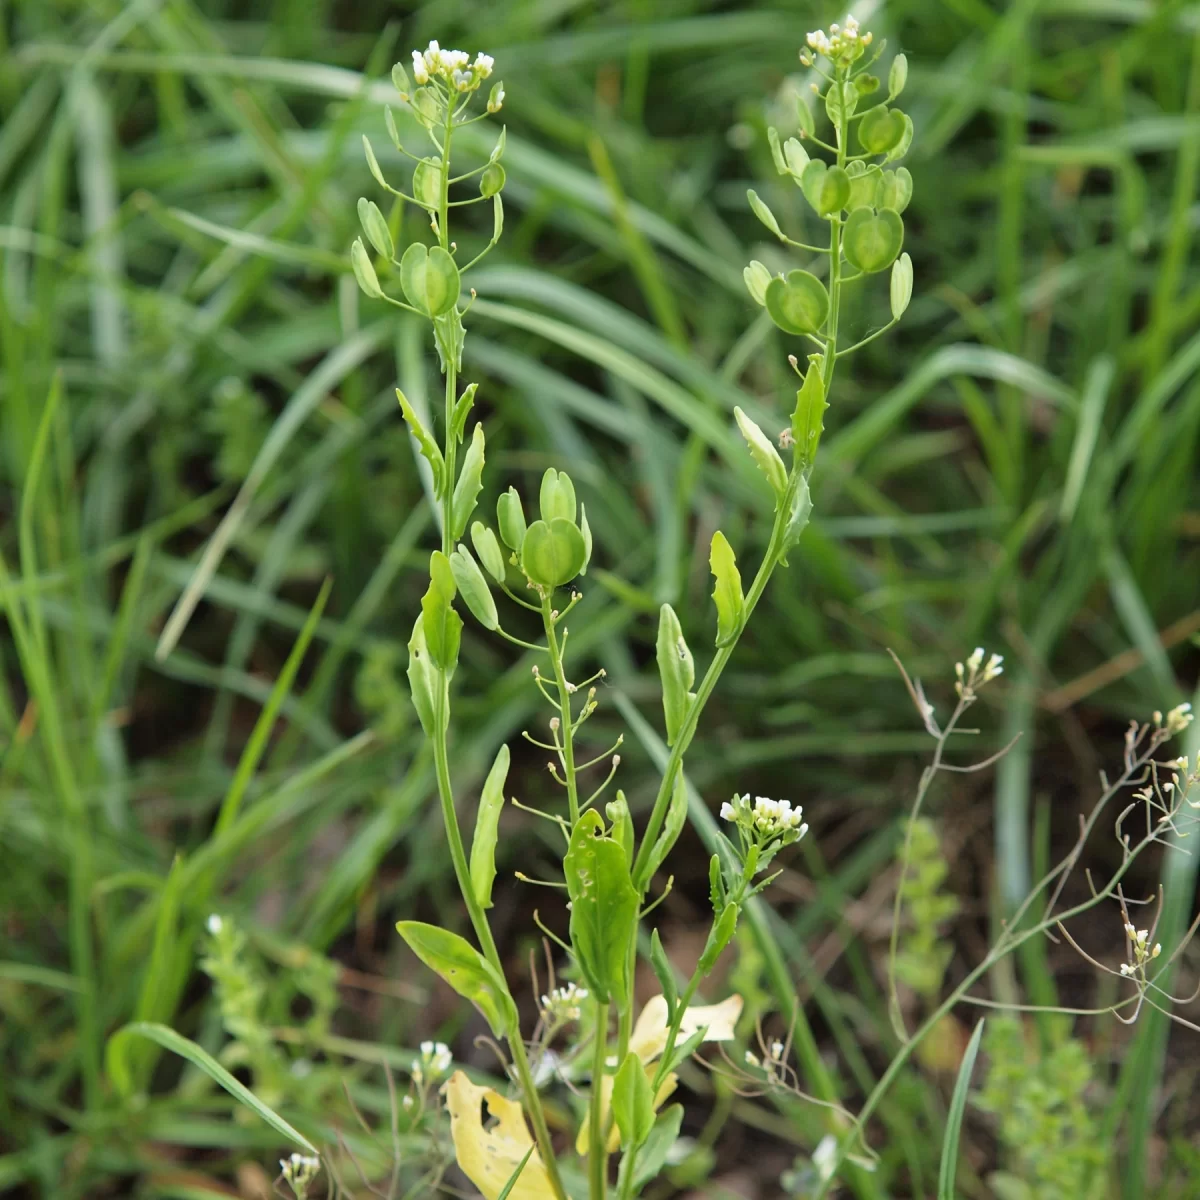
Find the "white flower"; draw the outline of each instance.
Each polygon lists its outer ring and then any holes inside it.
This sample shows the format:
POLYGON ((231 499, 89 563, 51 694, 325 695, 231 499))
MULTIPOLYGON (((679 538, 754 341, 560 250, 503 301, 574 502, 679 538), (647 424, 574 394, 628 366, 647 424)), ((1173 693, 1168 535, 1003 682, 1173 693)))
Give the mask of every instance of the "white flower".
POLYGON ((504 87, 500 86, 495 89, 487 104, 487 111, 493 114, 500 111, 505 97, 504 87))
POLYGON ((547 1019, 553 1022, 578 1021, 582 1014, 582 1005, 589 997, 588 989, 580 988, 573 982, 561 987, 556 987, 541 997, 541 1007, 547 1019))
POLYGON ((210 935, 216 936, 220 933, 223 927, 223 920, 220 915, 214 913, 207 918, 206 927, 210 935))
POLYGON ((470 72, 456 69, 452 72, 451 81, 454 87, 461 92, 466 91, 470 85, 474 82, 474 75, 470 72))
POLYGON ((728 802, 724 802, 721 807, 720 814, 721 818, 727 821, 732 821, 736 820, 736 814, 732 805, 728 802))
POLYGON ((297 1195, 305 1195, 309 1184, 316 1178, 320 1170, 320 1159, 293 1152, 289 1159, 280 1160, 281 1171, 285 1180, 297 1195))
POLYGON ((478 53, 473 66, 473 70, 479 74, 481 78, 486 78, 491 75, 494 64, 494 60, 492 56, 482 53, 478 53))
POLYGON ((415 80, 418 85, 424 85, 428 84, 430 77, 426 62, 425 56, 418 50, 412 50, 413 75, 415 80))

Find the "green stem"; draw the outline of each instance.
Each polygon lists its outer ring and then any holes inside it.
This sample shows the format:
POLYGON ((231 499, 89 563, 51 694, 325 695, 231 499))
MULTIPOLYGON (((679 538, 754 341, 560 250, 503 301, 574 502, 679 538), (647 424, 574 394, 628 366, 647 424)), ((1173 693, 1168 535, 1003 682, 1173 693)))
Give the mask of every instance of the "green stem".
POLYGON ((570 688, 566 679, 561 648, 556 634, 555 617, 551 608, 551 592, 543 593, 541 608, 548 649, 558 689, 563 745, 562 758, 567 789, 570 823, 573 828, 580 817, 573 739, 574 731, 570 688))
POLYGON ((589 1200, 605 1200, 607 1189, 608 1156, 606 1147, 607 1139, 603 1109, 603 1081, 606 1065, 609 1004, 595 1002, 595 1024, 591 1092, 589 1106, 589 1200))

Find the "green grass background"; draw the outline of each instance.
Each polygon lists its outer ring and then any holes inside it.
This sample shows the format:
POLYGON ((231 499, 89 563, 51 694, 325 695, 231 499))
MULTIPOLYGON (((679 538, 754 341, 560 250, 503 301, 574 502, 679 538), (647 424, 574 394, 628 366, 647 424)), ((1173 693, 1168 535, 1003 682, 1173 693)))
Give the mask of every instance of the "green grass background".
MULTIPOLYGON (((616 694, 658 723, 652 649, 657 605, 673 602, 695 649, 711 643, 705 547, 718 523, 747 562, 763 542, 768 504, 730 419, 734 403, 781 428, 791 407, 790 345, 747 297, 740 272, 749 257, 785 263, 744 202, 752 184, 793 229, 806 228, 799 193, 774 175, 764 129, 792 133, 803 34, 845 14, 808 5, 658 0, 362 0, 8 0, 0 5, 0 603, 6 618, 0 716, 0 1192, 52 1197, 203 1195, 240 1160, 270 1162, 279 1138, 265 1125, 232 1122, 229 1097, 149 1051, 134 1057, 137 1104, 115 1087, 105 1039, 129 1020, 164 1021, 215 1052, 224 1036, 196 955, 209 911, 234 913, 267 944, 323 952, 375 982, 412 972, 389 928, 399 915, 454 910, 427 755, 406 696, 404 647, 423 582, 432 523, 392 387, 421 404, 439 380, 420 328, 360 297, 348 268, 359 194, 381 201, 360 150, 368 132, 386 170, 399 171, 382 126, 390 64, 431 39, 492 53, 507 89, 506 237, 478 275, 465 358, 490 435, 485 507, 511 482, 530 495, 546 465, 570 466, 596 535, 596 565, 573 627, 573 654, 610 672, 593 741, 625 730, 616 694), (157 637, 187 588, 199 601, 174 650, 156 660, 157 637)), ((1007 655, 1008 672, 979 708, 986 752, 1025 732, 998 770, 936 796, 965 908, 958 940, 965 956, 1069 837, 1129 719, 1192 698, 1200 617, 1200 280, 1195 251, 1200 160, 1200 8, 1145 0, 898 0, 855 15, 909 57, 915 196, 905 220, 917 286, 905 324, 855 357, 834 395, 816 478, 814 523, 759 610, 692 752, 691 778, 713 808, 736 787, 803 802, 814 828, 773 936, 813 1013, 847 1104, 878 1075, 892 1048, 876 966, 881 939, 858 914, 895 851, 895 833, 927 742, 885 651, 891 647, 943 702, 951 664, 980 642, 1007 655)), ((1148 1012, 1129 1036, 1096 1033, 1106 1130, 1119 1150, 1112 1195, 1194 1194, 1163 1163, 1196 1118, 1186 1101, 1196 1037, 1148 1012)), ((463 645, 454 758, 463 795, 476 788, 497 746, 536 717, 528 664, 470 627, 463 645)), ((947 1089, 915 1070, 872 1129, 883 1154, 876 1195, 929 1194, 947 1089)), ((346 987, 339 1053, 379 1060, 431 1034, 418 1002, 346 987)), ((1011 996, 1095 1000, 1088 973, 1048 949, 1013 968, 1011 996)), ((1156 865, 1167 891, 1162 943, 1176 941, 1194 909, 1196 858, 1175 853, 1156 865)), ((823 1117, 801 1110, 757 1116, 727 1096, 734 1131, 761 1123, 793 1153, 812 1150, 823 1117)), ((704 862, 697 842, 662 916, 682 930, 702 918, 704 862)), ((501 933, 521 971, 533 901, 509 884, 501 933)), ((501 875, 538 859, 542 830, 514 820, 499 847, 501 875)), ((635 806, 653 796, 651 757, 628 737, 620 779, 635 806)), ((297 1088, 280 1111, 314 1138, 331 1136, 324 1108, 297 1088)), ((843 321, 862 335, 886 319, 885 298, 866 289, 843 321)), ((533 753, 517 758, 525 800, 545 789, 533 753)), ((479 125, 462 141, 476 161, 491 146, 479 125)), ((1098 945, 1119 954, 1117 915, 1098 945)))

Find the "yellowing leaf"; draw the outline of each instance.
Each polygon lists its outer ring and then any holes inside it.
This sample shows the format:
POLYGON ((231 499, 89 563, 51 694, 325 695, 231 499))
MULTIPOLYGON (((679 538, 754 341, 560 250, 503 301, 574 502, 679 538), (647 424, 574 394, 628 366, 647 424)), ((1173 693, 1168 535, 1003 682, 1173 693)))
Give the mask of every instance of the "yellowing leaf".
MULTIPOLYGON (((607 1125, 609 1121, 611 1098, 614 1087, 614 1076, 605 1073, 602 1079, 601 1089, 602 1095, 602 1123, 607 1125)), ((676 1074, 672 1072, 665 1077, 654 1098, 654 1110, 657 1111, 676 1089, 678 1078, 676 1074)), ((575 1144, 576 1153, 582 1157, 587 1157, 590 1142, 589 1117, 585 1114, 575 1144)), ((609 1131, 606 1147, 608 1153, 615 1153, 620 1147, 620 1132, 614 1121, 609 1131)), ((646 1073, 648 1079, 652 1084, 656 1070, 647 1063, 646 1073)), ((634 1046, 631 1040, 631 1051, 634 1046)))
MULTIPOLYGON (((682 1042, 702 1028, 706 1029, 705 1041, 726 1041, 734 1039, 736 1023, 742 1011, 743 1001, 740 995, 734 994, 718 1004, 705 1006, 691 1006, 683 1013, 677 1044, 682 1042)), ((659 994, 648 1001, 638 1018, 630 1039, 629 1048, 647 1063, 661 1055, 666 1046, 668 1030, 666 1000, 659 994)))
MULTIPOLYGON (((496 1200, 533 1145, 520 1104, 504 1098, 493 1089, 473 1084, 463 1071, 457 1071, 441 1089, 451 1121, 451 1133, 458 1165, 487 1200, 496 1200), (497 1120, 491 1128, 485 1129, 481 1117, 481 1104, 486 1104, 489 1114, 497 1120)), ((538 1153, 534 1150, 509 1194, 508 1200, 552 1200, 553 1194, 546 1169, 538 1153)))

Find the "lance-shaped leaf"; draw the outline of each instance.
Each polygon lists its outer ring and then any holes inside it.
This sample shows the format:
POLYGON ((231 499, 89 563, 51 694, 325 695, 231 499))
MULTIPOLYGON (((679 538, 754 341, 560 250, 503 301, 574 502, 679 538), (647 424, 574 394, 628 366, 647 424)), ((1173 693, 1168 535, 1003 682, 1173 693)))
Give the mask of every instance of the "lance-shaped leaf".
POLYGON ((404 419, 412 435, 417 441, 421 453, 429 463, 432 470, 435 496, 440 497, 443 493, 445 470, 442 452, 403 393, 397 388, 396 393, 404 419))
POLYGON ((439 670, 429 654, 424 631, 424 613, 416 618, 411 638, 408 643, 409 661, 407 673, 412 701, 417 712, 423 731, 427 737, 433 737, 437 729, 437 716, 440 696, 442 713, 448 712, 448 677, 439 670))
POLYGON ((802 385, 798 392, 791 422, 794 462, 804 468, 812 465, 815 458, 823 428, 823 416, 828 406, 826 399, 820 362, 810 362, 802 385))
POLYGON ((735 406, 734 413, 737 424, 750 450, 755 463, 764 474, 777 498, 783 495, 787 486, 787 470, 774 446, 761 429, 740 407, 735 406))
POLYGON ((469 610, 486 629, 495 630, 499 624, 496 605, 482 571, 472 555, 464 545, 459 545, 450 556, 449 561, 457 588, 469 610))
POLYGON ((651 965, 663 991, 664 1001, 667 1007, 666 1016, 668 1023, 673 1020, 678 998, 677 986, 673 969, 662 945, 657 928, 651 932, 650 955, 651 965))
POLYGON ((476 424, 454 490, 451 509, 452 513, 452 536, 455 541, 463 536, 476 506, 479 493, 482 487, 482 474, 485 463, 485 437, 482 424, 476 424))
POLYGON ((684 1110, 682 1104, 673 1104, 660 1115, 637 1160, 632 1192, 637 1196, 643 1188, 658 1178, 679 1136, 684 1110))
POLYGON ((450 434, 459 444, 463 440, 467 418, 473 407, 474 401, 478 386, 476 383, 471 383, 456 402, 452 411, 450 426, 450 434))
POLYGON ((740 907, 733 902, 729 902, 724 907, 712 926, 703 951, 697 965, 697 971, 706 976, 712 969, 720 955, 732 938, 736 928, 740 907))
POLYGON ((513 1033, 517 1026, 517 1013, 504 981, 483 956, 462 937, 439 927, 415 921, 397 922, 397 930, 411 950, 461 996, 475 1005, 485 1018, 495 1036, 505 1037, 513 1033))
POLYGON ((510 763, 510 753, 507 745, 501 745, 483 786, 471 849, 470 874, 473 889, 481 907, 488 908, 492 906, 491 896, 495 873, 495 850, 498 838, 498 825, 504 801, 504 790, 510 763))
POLYGON ((463 622, 451 605, 457 590, 452 569, 446 556, 440 551, 433 551, 430 562, 430 584, 421 602, 425 640, 432 663, 449 675, 456 666, 463 622))
POLYGON ((713 596, 717 610, 718 624, 716 643, 718 647, 725 645, 737 635, 741 627, 744 609, 744 597, 740 575, 732 548, 722 532, 718 530, 713 535, 710 551, 710 568, 715 580, 713 596))
POLYGON ((634 1052, 629 1052, 617 1071, 613 1085, 611 1101, 612 1111, 620 1136, 620 1144, 627 1150, 644 1142, 653 1128, 655 1120, 654 1093, 644 1065, 634 1052))
POLYGON ((493 1089, 473 1084, 463 1071, 457 1071, 443 1087, 442 1093, 451 1122, 451 1135, 458 1165, 486 1200, 550 1200, 554 1197, 546 1168, 528 1131, 520 1104, 503 1097, 493 1089), (485 1129, 483 1122, 484 1105, 495 1124, 485 1129))
POLYGON ((570 936, 582 973, 595 999, 608 1004, 614 990, 623 996, 625 988, 629 946, 636 922, 638 898, 632 883, 623 847, 613 838, 606 835, 602 818, 594 809, 584 813, 574 828, 564 860, 564 871, 571 905, 570 936))
POLYGON ((691 691, 695 678, 693 658, 688 648, 676 613, 668 603, 661 606, 656 648, 657 661, 662 684, 664 715, 668 745, 672 745, 682 728, 694 696, 691 691))

